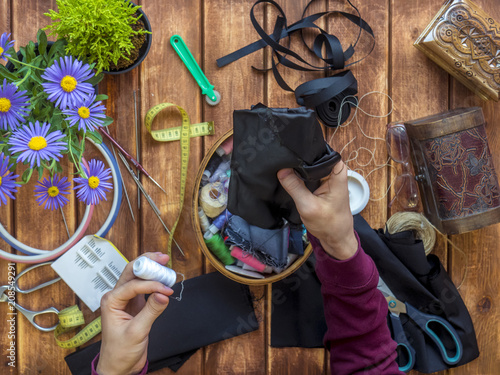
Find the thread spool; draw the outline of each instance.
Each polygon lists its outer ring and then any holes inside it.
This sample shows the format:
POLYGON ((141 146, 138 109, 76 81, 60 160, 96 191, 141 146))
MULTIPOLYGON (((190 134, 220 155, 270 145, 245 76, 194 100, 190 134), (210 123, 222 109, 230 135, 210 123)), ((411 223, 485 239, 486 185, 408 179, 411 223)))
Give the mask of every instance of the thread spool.
MULTIPOLYGON (((244 270, 250 271, 259 272, 258 270, 254 268, 249 265, 238 260, 241 264, 238 266, 240 267, 244 270)), ((263 272, 261 273, 268 274, 269 274, 273 272, 273 271, 272 267, 268 266, 267 265, 263 272)))
POLYGON ((177 275, 175 271, 156 262, 145 256, 142 256, 134 261, 133 270, 134 275, 139 278, 146 280, 158 281, 167 286, 172 287, 175 283, 177 279, 177 275))
POLYGON ((224 226, 230 217, 233 216, 226 208, 223 213, 216 217, 213 222, 208 229, 212 234, 214 234, 221 230, 224 226))
POLYGON ((436 239, 436 233, 430 222, 422 214, 413 212, 397 212, 388 219, 385 230, 391 234, 398 233, 403 231, 412 230, 415 234, 416 239, 422 240, 426 255, 428 255, 433 249, 436 239))
POLYGON ((202 175, 201 184, 204 185, 208 183, 210 178, 217 169, 219 166, 223 161, 222 157, 216 153, 214 153, 212 157, 208 163, 205 170, 202 175))
POLYGON ((228 155, 232 152, 233 148, 233 137, 230 137, 222 143, 217 149, 216 152, 219 156, 228 155))
POLYGON ((207 216, 211 218, 214 218, 221 214, 226 208, 227 204, 227 193, 224 188, 223 184, 219 182, 211 183, 206 185, 201 189, 200 194, 199 202, 201 207, 207 216))
POLYGON ((225 161, 221 162, 213 174, 209 177, 209 182, 213 183, 220 180, 222 178, 220 177, 225 177, 227 176, 227 172, 230 168, 230 160, 225 161))
POLYGON ((198 212, 200 223, 201 228, 204 233, 208 231, 211 225, 209 220, 205 213, 201 207, 199 207, 198 212))
MULTIPOLYGON (((264 272, 266 269, 266 265, 259 261, 258 259, 251 255, 247 252, 243 251, 240 247, 234 245, 230 247, 231 252, 231 256, 242 261, 244 263, 250 266, 259 272, 266 273, 264 272)), ((267 268, 271 269, 271 267, 267 268)))
POLYGON ((206 232, 204 236, 204 240, 207 246, 212 252, 212 253, 218 257, 223 264, 228 265, 233 265, 236 261, 231 255, 229 250, 220 234, 213 234, 210 232, 206 232))

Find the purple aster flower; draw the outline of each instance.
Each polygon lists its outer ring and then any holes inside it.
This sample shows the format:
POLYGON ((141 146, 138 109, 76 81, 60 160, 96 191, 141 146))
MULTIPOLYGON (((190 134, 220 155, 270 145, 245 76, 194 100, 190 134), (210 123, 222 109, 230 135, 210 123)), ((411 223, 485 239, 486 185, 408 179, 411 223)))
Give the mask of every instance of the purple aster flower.
POLYGON ((78 199, 88 205, 94 205, 99 203, 102 199, 106 200, 106 193, 112 189, 112 183, 107 182, 111 177, 111 172, 110 168, 106 169, 104 163, 99 160, 94 159, 89 161, 89 169, 85 168, 85 171, 88 177, 84 177, 74 178, 75 185, 75 189, 79 189, 77 193, 78 199))
POLYGON ((59 130, 49 133, 50 124, 46 123, 41 124, 36 120, 34 124, 30 122, 29 127, 25 125, 14 132, 8 142, 11 146, 11 153, 22 152, 18 157, 18 162, 23 162, 28 161, 30 164, 30 169, 34 167, 36 161, 36 166, 40 167, 40 160, 48 161, 54 159, 57 161, 62 157, 61 152, 66 150, 67 146, 65 142, 58 141, 66 136, 59 130))
POLYGON ((56 102, 56 106, 62 109, 76 105, 81 102, 86 96, 94 94, 94 89, 90 83, 83 82, 95 76, 88 64, 83 65, 83 62, 75 59, 71 56, 65 56, 60 58, 59 62, 55 61, 51 67, 47 68, 41 77, 49 82, 42 83, 45 92, 49 94, 48 99, 56 102))
POLYGON ((41 205, 45 203, 44 209, 48 208, 52 210, 57 209, 66 205, 70 200, 61 194, 70 194, 70 183, 65 181, 68 179, 64 176, 61 180, 56 173, 53 178, 52 176, 50 179, 44 178, 43 182, 39 181, 37 186, 35 188, 35 193, 36 201, 41 205))
POLYGON ((82 130, 86 133, 86 130, 93 131, 103 125, 105 117, 104 111, 106 110, 101 101, 95 102, 96 95, 86 97, 79 105, 71 107, 73 108, 63 110, 63 113, 68 116, 67 120, 71 127, 78 123, 78 130, 82 130))
POLYGON ((3 204, 7 204, 7 197, 14 199, 13 193, 17 193, 17 189, 20 185, 14 180, 20 175, 14 175, 14 173, 8 170, 13 166, 8 164, 8 159, 4 157, 3 153, 0 154, 0 205, 0 207, 3 201, 3 204))
POLYGON ((10 54, 6 53, 7 50, 14 46, 14 41, 12 41, 8 42, 8 38, 9 38, 11 34, 3 33, 0 37, 0 59, 7 61, 7 57, 10 57, 10 54))
POLYGON ((8 82, 4 79, 2 88, 0 86, 0 130, 15 130, 20 124, 25 122, 25 118, 29 113, 30 111, 28 107, 30 103, 29 102, 28 96, 24 95, 27 91, 21 91, 17 92, 17 86, 8 82))

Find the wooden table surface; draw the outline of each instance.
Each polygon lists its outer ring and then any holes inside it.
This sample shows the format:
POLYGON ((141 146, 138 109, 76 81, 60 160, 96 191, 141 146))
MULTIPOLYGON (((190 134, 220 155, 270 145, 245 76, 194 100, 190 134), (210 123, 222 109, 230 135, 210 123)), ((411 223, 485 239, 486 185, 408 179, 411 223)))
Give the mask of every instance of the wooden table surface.
MULTIPOLYGON (((275 107, 295 107, 294 95, 280 89, 271 74, 263 75, 251 70, 250 65, 261 66, 268 56, 261 51, 219 70, 214 60, 258 39, 248 16, 253 0, 140 0, 152 26, 153 44, 148 56, 139 68, 127 74, 106 77, 99 87, 100 92, 109 95, 106 105, 108 115, 114 118, 110 133, 127 149, 135 155, 134 110, 133 92, 137 92, 140 129, 141 161, 145 167, 167 190, 167 196, 146 179, 142 180, 159 208, 166 223, 171 227, 178 213, 180 166, 180 143, 156 143, 148 135, 144 126, 144 115, 151 106, 164 102, 174 102, 187 110, 192 122, 215 120, 216 135, 192 139, 186 199, 176 238, 186 253, 186 258, 174 251, 173 268, 190 278, 214 270, 205 259, 194 236, 190 219, 194 178, 204 154, 217 139, 231 127, 233 109, 247 108, 259 102, 275 107), (222 95, 222 102, 214 108, 206 104, 197 85, 170 46, 169 39, 173 34, 181 35, 211 82, 222 95)), ((500 130, 496 128, 500 112, 499 103, 484 102, 414 48, 412 44, 439 9, 442 2, 433 0, 403 1, 357 1, 361 14, 375 31, 377 44, 372 54, 352 69, 359 82, 359 95, 378 90, 390 95, 395 103, 391 118, 358 117, 360 126, 370 137, 384 137, 386 123, 390 120, 408 120, 462 106, 482 106, 488 123, 487 131, 495 165, 500 169, 500 130)), ((466 366, 443 373, 458 374, 498 374, 500 366, 500 333, 499 242, 500 226, 494 225, 468 234, 451 236, 450 240, 467 254, 467 260, 452 249, 440 235, 435 249, 457 285, 467 268, 467 275, 460 291, 473 319, 481 353, 480 358, 466 366)), ((262 317, 259 330, 200 349, 180 370, 177 374, 329 374, 328 356, 324 349, 270 348, 270 287, 252 287, 255 296, 265 296, 255 304, 262 317)), ((0 341, 2 374, 70 374, 63 358, 72 351, 58 348, 51 333, 41 333, 22 317, 18 317, 16 328, 16 368, 11 368, 5 355, 9 346, 6 304, 0 304, 0 341)), ((21 241, 37 248, 52 249, 64 242, 67 235, 59 212, 48 212, 37 206, 32 193, 34 181, 19 190, 16 201, 0 208, 1 223, 21 241)), ((137 188, 129 176, 123 174, 136 218, 134 223, 124 199, 116 222, 107 236, 130 260, 147 251, 165 251, 168 237, 149 206, 141 199, 141 210, 137 209, 137 188)), ((49 22, 43 13, 55 7, 55 0, 0 0, 0 32, 11 32, 17 47, 35 39, 36 31, 49 22)), ((88 321, 98 315, 90 312, 64 283, 58 283, 41 292, 18 296, 18 303, 34 310, 54 306, 59 309, 78 303, 82 308, 88 321)), ((363 137, 359 128, 354 124, 337 132, 331 143, 336 150, 341 150, 348 141, 357 137, 343 152, 344 157, 362 145, 375 151, 375 162, 382 165, 387 157, 384 142, 363 137)), ((391 213, 387 208, 388 197, 370 203, 362 213, 373 228, 382 227, 391 213)), ((373 198, 383 197, 395 171, 386 167, 371 174, 368 179, 373 198)), ((391 103, 383 95, 375 94, 363 100, 362 107, 372 114, 386 114, 391 103)), ((307 0, 279 0, 291 23, 299 19, 307 0)), ((84 208, 73 197, 64 210, 71 231, 77 227, 84 208)), ((352 41, 352 27, 332 20, 327 27, 347 44, 352 41)), ((102 225, 110 207, 110 202, 97 206, 88 233, 92 234, 102 225)), ((320 75, 285 71, 284 76, 292 87, 320 75)), ((500 20, 499 0, 475 0, 478 4, 496 19, 500 20)), ((312 10, 338 9, 351 11, 342 1, 316 1, 312 10)), ((172 126, 179 117, 170 112, 157 116, 154 128, 172 126)), ((275 11, 259 9, 255 15, 270 28, 276 17, 275 11)), ((27 282, 34 284, 49 277, 48 272, 38 272, 28 276, 27 282)), ((7 262, 0 261, 0 280, 7 281, 7 262)), ((366 174, 375 167, 373 163, 362 169, 366 174)), ((9 251, 10 247, 0 240, 0 248, 9 251)), ((88 146, 87 156, 95 155, 93 148, 88 146)), ((170 374, 171 370, 163 369, 157 374, 170 374)), ((362 154, 359 160, 367 160, 370 156, 362 154)), ((17 273, 26 266, 18 264, 17 273)))

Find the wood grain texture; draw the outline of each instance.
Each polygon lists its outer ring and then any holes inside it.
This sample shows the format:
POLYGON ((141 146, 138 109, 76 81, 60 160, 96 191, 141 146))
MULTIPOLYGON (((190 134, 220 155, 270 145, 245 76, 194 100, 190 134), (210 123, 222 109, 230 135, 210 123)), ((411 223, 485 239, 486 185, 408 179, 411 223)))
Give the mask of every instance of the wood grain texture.
MULTIPOLYGON (((179 142, 155 142, 146 131, 144 120, 147 110, 153 106, 165 102, 170 102, 181 106, 188 114, 192 123, 202 122, 200 89, 186 68, 170 45, 170 37, 175 34, 181 35, 197 61, 201 60, 202 43, 201 20, 201 2, 197 0, 178 2, 168 2, 158 0, 143 2, 144 9, 150 20, 153 32, 153 48, 141 66, 141 154, 144 167, 166 190, 167 196, 142 175, 142 182, 162 213, 162 217, 167 226, 171 228, 179 212, 181 159, 179 142)), ((172 249, 173 269, 184 274, 188 278, 200 275, 202 271, 202 257, 193 234, 190 218, 193 183, 202 155, 202 138, 195 138, 190 141, 190 152, 189 169, 182 217, 174 236, 186 255, 182 256, 174 245, 172 249)), ((141 224, 142 251, 167 251, 167 234, 144 199, 141 199, 141 224)), ((166 109, 155 118, 152 128, 157 129, 180 126, 180 116, 176 110, 166 109)), ((193 374, 202 372, 203 351, 199 350, 176 374, 193 374)), ((173 372, 163 368, 158 374, 168 374, 173 372)), ((170 303, 180 303, 172 299, 170 303)))
MULTIPOLYGON (((233 110, 249 108, 263 99, 264 93, 264 84, 261 76, 251 71, 250 65, 262 66, 262 52, 257 52, 223 68, 217 68, 215 60, 244 46, 256 40, 257 36, 252 27, 249 16, 250 8, 254 3, 242 0, 205 0, 203 8, 203 33, 204 37, 203 60, 202 68, 209 80, 222 95, 222 101, 216 106, 210 107, 203 99, 203 116, 205 120, 214 120, 216 132, 215 137, 205 137, 204 149, 205 153, 219 137, 232 127, 232 118, 233 110)), ((208 346, 205 351, 204 373, 209 374, 265 374, 265 331, 266 327, 263 320, 264 298, 260 298, 254 305, 261 320, 259 330, 208 346)), ((258 298, 265 295, 265 287, 251 287, 251 292, 258 298)), ((262 11, 256 11, 256 18, 260 21, 264 20, 262 11)), ((241 324, 245 326, 248 317, 241 317, 241 324)), ((204 271, 209 272, 214 271, 213 267, 207 266, 204 271)))
MULTIPOLYGON (((16 321, 13 326, 14 331, 11 331, 11 324, 6 321, 12 317, 8 315, 11 312, 7 303, 0 303, 0 319, 2 319, 0 326, 0 347, 5 356, 10 355, 12 345, 17 358, 17 323, 16 321)), ((1 33, 5 32, 12 33, 11 22, 11 0, 0 0, 0 17, 1 33)), ((9 200, 6 205, 0 205, 0 222, 9 233, 13 233, 13 214, 14 204, 9 200)), ((0 371, 2 374, 11 375, 18 374, 17 362, 13 367, 7 364, 11 361, 4 356, 0 371)), ((2 260, 0 263, 0 285, 4 285, 8 281, 9 271, 7 261, 2 260)), ((8 252, 12 252, 11 247, 4 241, 0 238, 0 249, 8 252)), ((1 64, 5 65, 5 61, 1 60, 1 64)))
MULTIPOLYGON (((466 269, 467 276, 460 290, 461 295, 471 315, 478 340, 480 356, 476 361, 451 371, 450 375, 461 374, 496 374, 500 365, 500 357, 499 352, 496 348, 500 335, 500 313, 497 307, 500 301, 500 280, 498 276, 498 269, 500 265, 500 257, 498 241, 500 234, 500 225, 496 224, 479 230, 459 235, 450 236, 450 240, 466 253, 466 258, 457 251, 450 247, 450 266, 452 278, 455 283, 459 283, 466 269)), ((460 83, 455 78, 450 78, 450 107, 454 108, 474 106, 479 106, 483 108, 489 145, 498 176, 500 164, 500 156, 498 152, 500 143, 500 137, 497 127, 500 110, 499 103, 491 101, 484 101, 460 83)), ((495 0, 478 0, 474 2, 496 20, 500 20, 500 10, 495 0)))

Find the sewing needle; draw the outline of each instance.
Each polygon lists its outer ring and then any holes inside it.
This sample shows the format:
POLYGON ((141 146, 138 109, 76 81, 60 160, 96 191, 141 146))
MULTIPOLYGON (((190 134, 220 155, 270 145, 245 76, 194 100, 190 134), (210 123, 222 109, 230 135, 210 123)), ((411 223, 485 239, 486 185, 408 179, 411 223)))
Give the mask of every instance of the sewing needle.
MULTIPOLYGON (((125 193, 126 198, 133 221, 135 222, 135 216, 134 216, 127 190, 122 173, 120 170, 120 175, 122 183, 123 188, 125 193)), ((117 159, 117 156, 116 151, 113 145, 113 143, 111 146, 115 159, 117 159)), ((109 128, 106 127, 106 131, 109 135, 109 128)), ((119 166, 118 164, 118 168, 120 169, 119 166)))
MULTIPOLYGON (((135 174, 128 163, 123 155, 119 151, 118 154, 126 168, 127 169, 146 199, 152 208, 157 217, 167 232, 170 236, 172 235, 170 231, 162 219, 159 210, 154 202, 150 196, 148 195, 140 181, 135 174)), ((186 256, 174 238, 173 241, 176 245, 183 256, 186 256)))
POLYGON ((166 194, 167 194, 165 190, 159 185, 159 183, 154 180, 144 168, 141 164, 140 164, 118 144, 116 140, 114 139, 107 133, 101 128, 100 129, 101 133, 105 135, 107 139, 108 139, 117 147, 121 154, 122 154, 139 170, 147 177, 153 182, 166 194))
MULTIPOLYGON (((134 103, 134 110, 135 126, 136 146, 136 157, 138 162, 140 162, 139 141, 138 134, 138 130, 137 109, 136 93, 135 89, 133 93, 134 103)), ((138 194, 138 208, 140 211, 140 194, 138 194)), ((141 171, 137 170, 137 177, 139 180, 139 176, 140 172, 141 171)))
POLYGON ((64 222, 68 237, 69 238, 71 237, 69 231, 65 217, 62 207, 63 206, 59 206, 60 210, 62 215, 63 221, 64 222))

